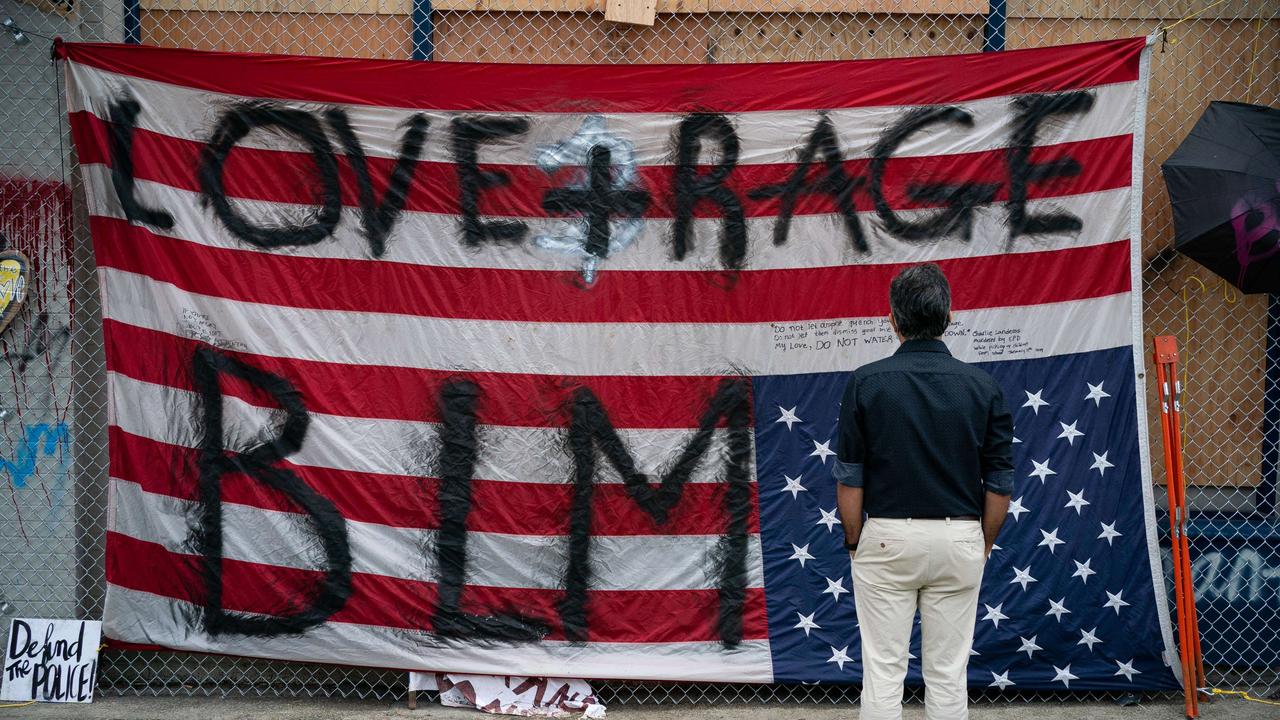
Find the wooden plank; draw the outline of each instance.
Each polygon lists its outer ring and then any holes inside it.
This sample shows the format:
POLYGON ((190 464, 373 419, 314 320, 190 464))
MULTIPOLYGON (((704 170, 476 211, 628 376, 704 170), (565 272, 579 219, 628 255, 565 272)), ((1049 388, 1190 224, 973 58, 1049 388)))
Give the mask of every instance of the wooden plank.
POLYGON ((587 14, 511 13, 488 15, 445 13, 437 18, 435 37, 436 60, 451 61, 545 63, 699 63, 707 61, 708 24, 698 15, 658 15, 652 27, 601 23, 599 17, 587 14))
POLYGON ((726 16, 712 28, 709 53, 715 62, 734 63, 855 59, 972 52, 981 46, 983 18, 977 17, 954 17, 868 15, 844 16, 810 14, 806 15, 750 15, 726 16))
POLYGON ((313 15, 378 14, 390 14, 407 15, 412 12, 412 0, 139 0, 142 10, 185 12, 219 12, 309 14, 313 15))
POLYGON ((636 25, 653 26, 655 18, 655 5, 654 0, 607 0, 605 7, 605 21, 636 25))
MULTIPOLYGON (((782 0, 766 3, 759 0, 639 0, 643 6, 652 5, 655 14, 697 14, 710 12, 778 14, 810 13, 823 14, 867 13, 901 15, 924 14, 944 15, 957 14, 980 15, 986 13, 986 0, 782 0)), ((413 0, 141 0, 142 10, 303 13, 326 14, 411 14, 413 0)), ((507 12, 606 13, 606 19, 610 19, 611 7, 620 4, 631 6, 637 0, 438 0, 431 5, 435 11, 478 12, 507 12)), ((70 0, 23 0, 27 2, 64 2, 70 0)))
MULTIPOLYGON (((577 12, 594 13, 605 12, 608 0, 442 0, 433 3, 433 9, 440 11, 515 12, 548 12, 571 13, 577 12)), ((649 0, 655 4, 655 13, 662 14, 706 13, 708 0, 649 0)))
MULTIPOLYGON (((875 13, 905 15, 910 14, 986 14, 987 0, 781 0, 766 2, 762 0, 656 0, 657 14, 673 13, 732 12, 744 12, 768 14, 815 13, 875 13)), ((439 10, 480 11, 602 12, 607 0, 441 0, 432 6, 439 10)))
MULTIPOLYGON (((1276 6, 1260 0, 1229 0, 1220 5, 1209 7, 1214 0, 1162 0, 1158 2, 1129 2, 1119 3, 1108 0, 1007 0, 1007 18, 1046 18, 1072 20, 1085 19, 1139 19, 1166 20, 1157 25, 1165 25, 1200 12, 1198 17, 1206 19, 1274 18, 1276 6)), ((1156 28, 1148 26, 1143 35, 1156 28)))
POLYGON ((375 15, 284 15, 260 13, 143 11, 141 15, 142 41, 147 44, 208 50, 373 58, 409 58, 411 50, 411 22, 409 16, 375 15))
POLYGON ((779 0, 767 2, 760 0, 708 0, 708 12, 743 12, 776 14, 780 13, 847 14, 852 13, 906 15, 927 14, 931 15, 986 14, 988 7, 987 0, 779 0))

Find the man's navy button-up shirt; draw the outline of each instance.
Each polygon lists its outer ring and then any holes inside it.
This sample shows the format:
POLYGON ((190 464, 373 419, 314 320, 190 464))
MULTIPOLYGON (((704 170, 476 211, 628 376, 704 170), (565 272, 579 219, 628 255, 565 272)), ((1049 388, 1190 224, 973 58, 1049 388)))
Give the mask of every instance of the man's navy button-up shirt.
POLYGON ((908 340, 890 357, 858 368, 849 381, 841 404, 835 477, 843 485, 864 488, 864 509, 868 516, 890 518, 940 518, 982 514, 984 491, 1009 496, 1013 488, 1012 419, 999 386, 987 373, 954 358, 941 340, 908 340))

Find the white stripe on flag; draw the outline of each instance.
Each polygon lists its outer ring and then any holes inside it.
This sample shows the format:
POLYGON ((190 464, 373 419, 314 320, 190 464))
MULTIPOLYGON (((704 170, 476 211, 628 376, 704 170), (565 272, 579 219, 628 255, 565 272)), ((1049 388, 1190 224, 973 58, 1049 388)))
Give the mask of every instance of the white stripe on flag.
MULTIPOLYGON (((433 423, 338 416, 312 412, 303 447, 288 459, 295 464, 354 472, 435 478, 437 470, 430 458, 438 456, 438 425, 433 423)), ((565 484, 573 477, 572 459, 565 448, 564 429, 481 425, 478 431, 483 438, 474 474, 475 479, 511 482, 565 484)), ((131 434, 172 445, 197 449, 200 432, 193 424, 199 415, 198 398, 193 392, 137 380, 110 372, 112 423, 131 434)), ((694 436, 695 430, 619 428, 617 432, 641 471, 652 475, 675 459, 694 436)), ((235 397, 223 396, 224 446, 240 450, 263 442, 265 429, 277 427, 279 421, 272 410, 251 405, 235 397)), ((707 458, 694 469, 689 482, 720 483, 724 468, 715 460, 721 456, 725 432, 716 430, 707 458)), ((621 478, 607 462, 599 464, 596 483, 622 483, 621 478)))
MULTIPOLYGON (((190 293, 140 275, 101 267, 104 318, 184 337, 195 336, 194 318, 201 327, 214 326, 226 341, 265 355, 357 365, 379 365, 464 371, 524 373, 577 376, 616 375, 724 375, 736 371, 757 375, 849 371, 890 354, 895 345, 891 337, 874 344, 860 342, 823 351, 777 349, 775 334, 786 330, 786 323, 661 324, 655 323, 542 323, 431 318, 400 315, 314 310, 250 303, 190 293)), ((946 339, 954 355, 967 362, 1025 359, 1119 347, 1130 343, 1130 297, 1128 292, 1104 297, 1042 305, 957 311, 952 333, 980 327, 985 336, 951 335, 946 339)))
MULTIPOLYGON (((781 247, 772 243, 776 217, 748 217, 748 270, 804 268, 891 262, 906 263, 1006 254, 1008 231, 1007 207, 999 202, 975 210, 971 242, 954 237, 928 243, 902 241, 889 234, 874 211, 858 214, 870 251, 862 254, 852 247, 840 215, 798 215, 790 221, 790 241, 781 247)), ((541 249, 531 242, 518 245, 490 244, 478 250, 464 245, 457 216, 404 211, 388 239, 384 261, 433 266, 535 270, 580 270, 582 260, 570 254, 541 249)), ((147 226, 147 231, 212 247, 303 257, 367 260, 371 257, 355 209, 349 208, 330 239, 314 245, 261 251, 233 237, 203 206, 198 193, 138 179, 134 194, 145 206, 162 208, 173 216, 174 227, 167 231, 147 226)), ((1095 245, 1127 239, 1130 191, 1126 188, 1028 201, 1028 214, 1059 210, 1088 219, 1079 235, 1025 236, 1015 242, 1017 252, 1045 251, 1095 245)), ((690 253, 682 262, 671 258, 671 219, 646 219, 635 243, 604 261, 602 271, 629 270, 701 271, 720 268, 719 246, 722 222, 719 218, 699 218, 692 221, 694 237, 690 253)), ((106 165, 81 165, 91 215, 125 219, 106 165)), ((252 200, 235 200, 236 209, 246 220, 266 226, 278 225, 284 217, 302 220, 315 210, 312 206, 252 200)), ((531 239, 561 219, 525 218, 531 239)), ((938 209, 897 211, 905 222, 936 216, 938 209)))
MULTIPOLYGON (((716 575, 707 571, 721 536, 715 535, 663 535, 592 536, 592 591, 702 590, 718 588, 716 575), (672 558, 707 558, 707 562, 670 562, 672 558)), ((467 535, 467 584, 488 587, 563 590, 563 571, 568 561, 569 537, 500 534, 470 531, 467 535)), ((255 508, 224 502, 221 507, 225 559, 302 569, 322 570, 324 556, 303 515, 255 508)), ((347 520, 353 572, 383 575, 421 582, 437 583, 433 551, 436 531, 404 528, 347 520)), ((116 512, 111 530, 147 542, 160 545, 172 553, 191 553, 186 543, 196 507, 194 502, 146 492, 136 483, 112 478, 113 503, 129 512, 116 512)), ((759 535, 749 535, 746 561, 747 587, 763 588, 759 535)))
POLYGON ((212 638, 190 625, 190 619, 198 614, 196 605, 108 584, 103 630, 108 637, 128 642, 180 648, 192 651, 313 662, 350 664, 352 648, 358 648, 362 664, 373 667, 489 674, 499 667, 514 675, 610 678, 621 677, 644 680, 724 681, 764 683, 773 682, 770 648, 767 640, 745 641, 730 651, 717 642, 647 643, 572 643, 560 641, 544 641, 519 645, 517 653, 509 643, 447 643, 420 631, 332 622, 318 626, 299 636, 269 638, 235 635, 212 638))

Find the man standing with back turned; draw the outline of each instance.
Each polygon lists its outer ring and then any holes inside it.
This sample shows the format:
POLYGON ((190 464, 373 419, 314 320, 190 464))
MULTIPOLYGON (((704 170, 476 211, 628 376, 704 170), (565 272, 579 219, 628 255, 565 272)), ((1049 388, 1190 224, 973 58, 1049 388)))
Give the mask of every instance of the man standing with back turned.
POLYGON ((952 357, 941 338, 951 320, 949 283, 937 264, 909 267, 897 275, 890 285, 891 322, 902 344, 893 356, 859 368, 849 380, 841 406, 836 469, 838 504, 850 556, 861 640, 864 678, 861 700, 861 720, 899 720, 914 613, 920 611, 927 720, 964 720, 968 717, 966 677, 983 566, 1007 513, 1012 486, 1012 420, 999 387, 988 374, 952 357))

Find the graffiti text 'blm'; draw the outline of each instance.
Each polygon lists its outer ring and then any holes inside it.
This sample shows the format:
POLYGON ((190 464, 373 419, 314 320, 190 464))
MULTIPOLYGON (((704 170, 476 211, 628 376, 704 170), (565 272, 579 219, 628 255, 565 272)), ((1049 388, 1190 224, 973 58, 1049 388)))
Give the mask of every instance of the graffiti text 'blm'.
MULTIPOLYGON (((200 555, 205 594, 202 622, 207 633, 269 636, 298 633, 323 622, 343 608, 352 593, 352 560, 346 521, 333 503, 278 463, 299 451, 306 436, 310 418, 300 392, 286 379, 211 348, 202 346, 193 353, 193 379, 199 398, 203 432, 198 459, 199 500, 192 545, 200 555), (305 515, 325 557, 323 576, 306 599, 288 598, 291 613, 251 616, 222 609, 223 522, 221 481, 228 473, 239 473, 284 495, 305 515), (228 450, 224 445, 222 376, 233 377, 262 391, 278 405, 284 418, 267 440, 244 450, 228 450)), ((683 487, 710 452, 715 433, 721 432, 726 449, 719 477, 727 485, 723 508, 727 523, 713 554, 718 586, 717 632, 725 647, 736 647, 743 639, 743 615, 747 592, 752 450, 749 383, 743 379, 725 379, 711 397, 693 435, 657 479, 642 473, 596 395, 588 387, 577 387, 568 395, 568 443, 573 491, 567 540, 567 564, 562 577, 563 595, 556 612, 565 637, 572 642, 589 639, 588 608, 592 583, 592 491, 601 457, 621 477, 631 500, 660 527, 681 500, 683 487)), ((471 484, 482 442, 477 431, 477 411, 484 398, 482 387, 469 379, 446 382, 439 391, 439 528, 432 548, 439 590, 430 628, 439 637, 535 642, 550 633, 551 619, 507 613, 476 616, 461 609, 468 558, 466 520, 472 508, 471 484)))

